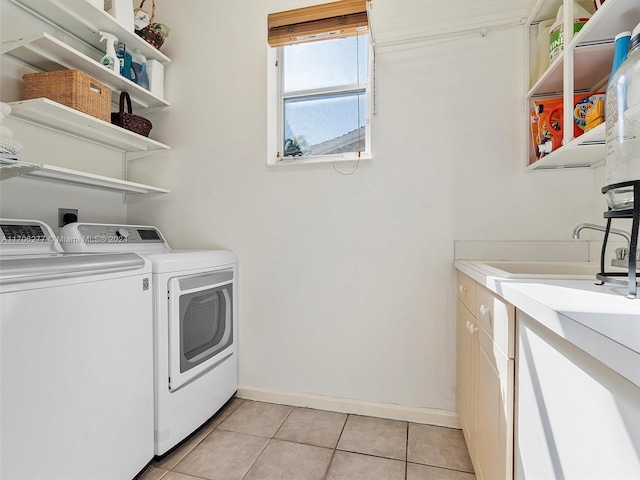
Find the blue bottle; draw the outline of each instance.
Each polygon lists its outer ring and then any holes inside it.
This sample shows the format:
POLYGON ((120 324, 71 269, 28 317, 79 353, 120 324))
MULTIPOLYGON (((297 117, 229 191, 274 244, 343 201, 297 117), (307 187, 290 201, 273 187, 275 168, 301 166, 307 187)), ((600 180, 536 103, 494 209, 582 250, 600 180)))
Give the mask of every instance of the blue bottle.
POLYGON ((132 56, 131 71, 132 69, 133 76, 132 80, 137 84, 144 88, 149 89, 149 79, 148 74, 146 68, 146 58, 142 54, 139 49, 135 49, 132 56))
POLYGON ((119 74, 130 80, 131 80, 131 64, 132 58, 131 54, 126 51, 126 46, 123 42, 119 42, 117 52, 116 50, 116 55, 119 60, 119 74))
POLYGON ((621 64, 625 61, 627 57, 628 49, 631 37, 631 31, 626 31, 616 35, 614 45, 614 53, 613 64, 610 78, 612 78, 615 73, 621 64))

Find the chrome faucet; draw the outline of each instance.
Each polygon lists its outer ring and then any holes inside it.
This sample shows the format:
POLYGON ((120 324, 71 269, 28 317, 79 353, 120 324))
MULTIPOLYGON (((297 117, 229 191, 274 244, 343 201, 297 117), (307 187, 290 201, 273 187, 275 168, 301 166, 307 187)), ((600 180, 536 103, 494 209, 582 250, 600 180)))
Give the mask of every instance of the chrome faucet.
MULTIPOLYGON (((589 223, 581 223, 574 228, 572 236, 573 239, 580 239, 580 231, 584 229, 591 229, 606 232, 606 227, 600 225, 589 223)), ((608 232, 619 235, 624 237, 627 241, 628 247, 631 242, 631 234, 623 230, 616 229, 611 227, 608 232)))

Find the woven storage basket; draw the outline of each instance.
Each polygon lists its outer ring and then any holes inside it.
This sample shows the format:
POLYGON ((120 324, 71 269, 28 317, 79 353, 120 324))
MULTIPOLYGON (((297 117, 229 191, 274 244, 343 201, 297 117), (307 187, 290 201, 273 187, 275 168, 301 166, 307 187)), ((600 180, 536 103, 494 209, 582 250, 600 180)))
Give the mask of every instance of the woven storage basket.
POLYGON ((112 90, 79 70, 64 70, 57 71, 28 74, 23 75, 24 96, 25 100, 44 97, 110 123, 112 90))
MULTIPOLYGON (((149 25, 145 27, 140 30, 135 30, 135 33, 146 41, 154 47, 159 50, 162 45, 164 41, 164 37, 156 30, 152 28, 154 22, 155 14, 155 0, 152 0, 152 12, 150 17, 150 21, 149 25)), ((140 6, 133 11, 141 10, 146 0, 141 0, 140 6)))
POLYGON ((147 137, 152 129, 152 123, 147 119, 141 116, 132 113, 132 106, 130 96, 127 92, 121 92, 119 103, 119 112, 111 113, 111 123, 138 134, 147 137), (127 105, 127 111, 124 110, 124 106, 125 100, 127 105))

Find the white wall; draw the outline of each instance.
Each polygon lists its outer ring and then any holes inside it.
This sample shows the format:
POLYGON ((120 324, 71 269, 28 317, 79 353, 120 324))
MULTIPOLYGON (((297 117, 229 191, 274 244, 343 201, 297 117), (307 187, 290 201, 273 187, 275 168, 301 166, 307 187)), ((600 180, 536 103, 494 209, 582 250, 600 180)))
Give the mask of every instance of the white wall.
POLYGON ((331 165, 267 169, 266 13, 314 3, 310 1, 191 0, 187 9, 182 2, 159 3, 155 18, 173 27, 163 49, 173 60, 166 70, 166 93, 173 107, 152 116, 157 138, 173 147, 169 153, 138 160, 130 165, 132 180, 169 187, 173 194, 133 204, 128 207, 128 221, 159 225, 175 248, 229 248, 239 257, 240 381, 242 385, 455 411, 455 310, 453 244, 455 239, 570 239, 572 226, 593 216, 592 171, 524 173, 523 51, 521 27, 510 27, 430 45, 409 45, 402 49, 380 48, 377 57, 377 114, 373 119, 373 161, 361 164, 352 176, 339 175, 331 165))

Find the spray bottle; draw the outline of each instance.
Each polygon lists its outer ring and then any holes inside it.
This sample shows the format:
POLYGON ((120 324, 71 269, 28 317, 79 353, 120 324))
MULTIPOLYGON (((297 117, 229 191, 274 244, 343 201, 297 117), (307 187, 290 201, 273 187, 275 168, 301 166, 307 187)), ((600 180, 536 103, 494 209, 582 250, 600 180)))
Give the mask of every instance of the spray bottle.
POLYGON ((99 32, 102 36, 100 41, 106 41, 106 54, 102 58, 100 62, 101 64, 114 71, 116 71, 116 64, 119 71, 119 60, 117 57, 115 47, 118 43, 118 39, 113 34, 106 32, 99 32))

